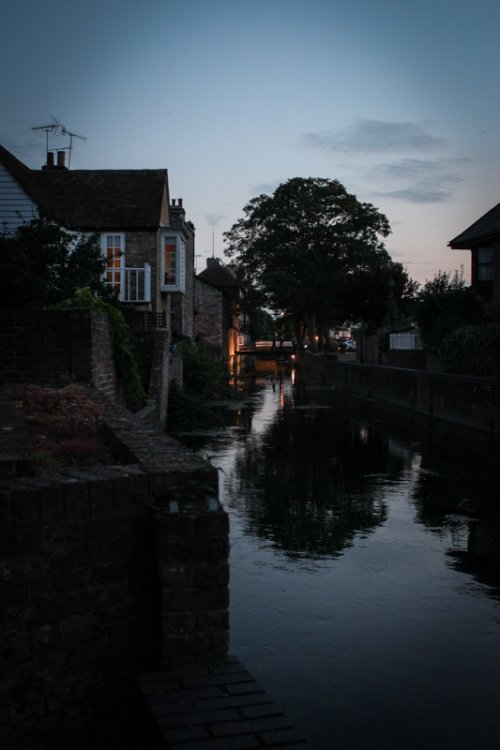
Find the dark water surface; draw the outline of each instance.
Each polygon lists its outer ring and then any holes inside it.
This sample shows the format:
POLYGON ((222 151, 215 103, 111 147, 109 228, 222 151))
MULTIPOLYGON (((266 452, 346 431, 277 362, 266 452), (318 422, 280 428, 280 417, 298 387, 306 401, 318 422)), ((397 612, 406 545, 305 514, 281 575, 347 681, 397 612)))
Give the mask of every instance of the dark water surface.
POLYGON ((231 519, 231 648, 318 750, 358 750, 372 748, 499 750, 500 742, 500 507, 495 449, 486 436, 424 421, 333 389, 304 392, 288 378, 267 377, 258 382, 249 405, 235 414, 234 426, 208 439, 199 450, 220 468, 221 499, 231 519))

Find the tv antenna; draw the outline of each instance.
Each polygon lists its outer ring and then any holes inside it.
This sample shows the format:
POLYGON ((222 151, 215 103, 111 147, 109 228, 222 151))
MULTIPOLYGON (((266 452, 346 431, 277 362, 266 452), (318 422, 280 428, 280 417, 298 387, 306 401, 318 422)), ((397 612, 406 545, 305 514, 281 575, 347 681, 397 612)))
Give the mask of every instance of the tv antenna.
POLYGON ((57 134, 61 132, 62 125, 58 119, 54 117, 51 117, 52 123, 48 124, 36 126, 32 126, 31 130, 40 130, 46 133, 46 152, 50 151, 49 150, 49 133, 57 134))
POLYGON ((68 169, 70 166, 71 158, 71 154, 73 147, 73 138, 78 138, 85 141, 87 138, 82 135, 78 134, 69 130, 63 126, 61 126, 61 134, 69 136, 69 146, 67 147, 68 151, 68 169))
POLYGON ((86 141, 85 137, 69 130, 55 117, 51 116, 52 123, 36 126, 32 126, 31 130, 40 130, 46 133, 46 152, 48 155, 49 149, 49 133, 56 135, 64 135, 69 136, 69 145, 63 148, 68 151, 68 167, 69 169, 71 158, 71 154, 73 147, 73 138, 78 138, 86 141))

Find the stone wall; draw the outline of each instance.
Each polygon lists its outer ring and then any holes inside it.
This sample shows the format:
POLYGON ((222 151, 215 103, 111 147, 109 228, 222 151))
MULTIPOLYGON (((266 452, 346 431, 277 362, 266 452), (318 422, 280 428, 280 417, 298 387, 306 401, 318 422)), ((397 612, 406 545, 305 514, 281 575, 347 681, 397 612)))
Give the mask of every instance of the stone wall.
POLYGON ((338 385, 371 397, 375 397, 426 415, 494 432, 500 432, 500 380, 421 371, 417 370, 333 361, 323 357, 306 355, 299 358, 298 369, 306 376, 327 385, 338 385))
MULTIPOLYGON (((22 463, 10 459, 20 475, 0 482, 0 583, 2 607, 0 613, 1 664, 0 669, 0 746, 12 750, 61 750, 105 746, 125 748, 141 747, 141 738, 135 735, 134 687, 136 674, 170 666, 175 659, 201 653, 227 653, 228 518, 217 500, 217 472, 178 442, 131 416, 126 410, 110 405, 99 393, 89 390, 105 408, 105 438, 116 465, 68 468, 49 475, 22 476, 22 463)), ((16 406, 16 446, 19 451, 19 410, 16 406)))
POLYGON ((112 400, 117 397, 117 382, 113 358, 111 326, 108 317, 100 311, 79 309, 57 310, 19 310, 3 309, 0 321, 0 383, 28 383, 63 385, 73 382, 92 382, 112 400))
POLYGON ((195 341, 208 349, 220 358, 224 353, 223 304, 223 292, 200 279, 195 279, 194 298, 194 323, 195 341))

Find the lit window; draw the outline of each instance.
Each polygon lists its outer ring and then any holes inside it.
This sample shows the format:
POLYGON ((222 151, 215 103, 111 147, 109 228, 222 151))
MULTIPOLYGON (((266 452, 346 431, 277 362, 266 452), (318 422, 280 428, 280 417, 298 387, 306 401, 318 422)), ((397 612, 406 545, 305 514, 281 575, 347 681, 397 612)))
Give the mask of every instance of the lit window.
POLYGON ((105 275, 107 285, 111 287, 116 294, 120 295, 122 284, 122 271, 124 267, 124 234, 107 234, 102 236, 101 241, 102 251, 106 261, 106 270, 105 275))
POLYGON ((185 242, 179 234, 162 235, 161 256, 161 291, 168 291, 185 292, 185 242))
POLYGON ((489 281, 493 280, 493 247, 480 247, 477 251, 477 261, 478 281, 489 281))

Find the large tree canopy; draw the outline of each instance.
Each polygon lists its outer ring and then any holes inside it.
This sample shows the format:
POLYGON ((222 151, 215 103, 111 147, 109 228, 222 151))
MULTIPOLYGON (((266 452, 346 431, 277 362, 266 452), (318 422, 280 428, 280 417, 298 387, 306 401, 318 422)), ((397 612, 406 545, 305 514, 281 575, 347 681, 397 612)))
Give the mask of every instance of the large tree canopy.
POLYGON ((305 323, 311 334, 325 326, 353 319, 373 323, 380 322, 405 273, 400 264, 393 264, 382 241, 391 232, 387 218, 371 204, 359 202, 355 196, 348 193, 340 181, 321 178, 293 178, 279 186, 272 196, 261 195, 251 200, 243 210, 245 215, 224 235, 227 244, 226 255, 233 257, 244 279, 263 293, 266 303, 270 308, 293 317, 296 327, 305 323))

